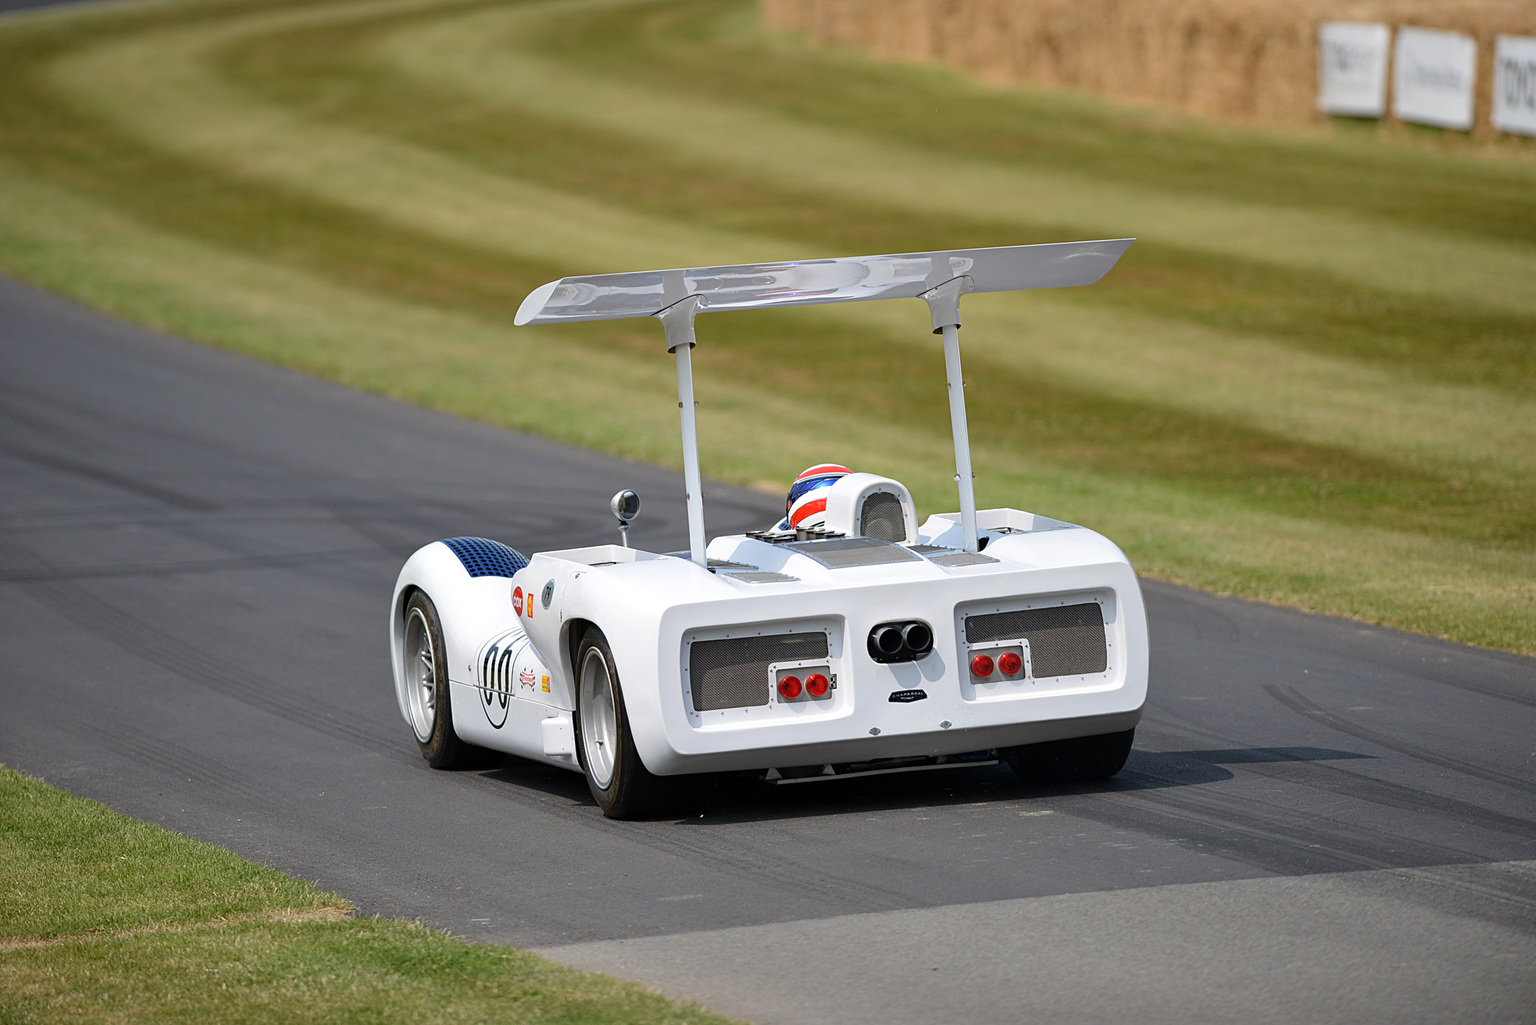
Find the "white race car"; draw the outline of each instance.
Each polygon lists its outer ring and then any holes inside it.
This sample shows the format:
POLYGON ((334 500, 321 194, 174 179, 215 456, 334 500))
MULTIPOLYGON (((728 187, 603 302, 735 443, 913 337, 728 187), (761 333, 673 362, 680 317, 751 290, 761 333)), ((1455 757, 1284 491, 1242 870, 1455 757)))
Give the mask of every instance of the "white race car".
POLYGON ((690 552, 661 555, 628 547, 627 525, 639 509, 632 491, 614 497, 623 542, 525 556, 497 541, 463 536, 434 542, 413 553, 399 575, 390 612, 391 651, 398 705, 432 767, 455 767, 482 747, 584 772, 596 804, 610 817, 632 817, 655 807, 672 776, 750 770, 780 784, 884 771, 1006 762, 1028 779, 1085 780, 1110 777, 1124 766, 1146 697, 1149 643, 1138 577, 1117 545, 1089 529, 1015 509, 975 509, 958 337, 962 293, 1090 285, 1109 271, 1133 240, 1114 240, 571 277, 537 288, 520 306, 517 325, 632 317, 658 318, 677 364, 690 552), (696 313, 891 298, 922 298, 944 345, 961 508, 918 523, 909 490, 894 479, 830 465, 812 468, 795 483, 784 521, 764 531, 716 538, 706 545, 690 364, 696 313))

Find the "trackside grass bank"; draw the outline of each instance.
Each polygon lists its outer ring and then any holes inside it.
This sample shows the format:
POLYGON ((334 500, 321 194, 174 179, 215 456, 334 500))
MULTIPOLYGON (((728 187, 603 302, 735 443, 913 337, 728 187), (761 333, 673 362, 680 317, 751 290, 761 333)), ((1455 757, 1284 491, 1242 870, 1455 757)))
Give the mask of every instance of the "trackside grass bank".
MULTIPOLYGON (((1219 127, 1067 96, 981 87, 938 69, 886 65, 765 33, 747 0, 155 0, 27 14, 0 20, 0 269, 125 317, 398 398, 668 466, 678 459, 672 369, 653 323, 513 329, 512 316, 527 290, 567 273, 1138 235, 1141 239, 1106 281, 1089 289, 967 298, 964 340, 979 503, 1026 508, 1098 528, 1121 544, 1144 574, 1515 651, 1536 652, 1536 161, 1528 146, 1485 152, 1423 132, 1390 139, 1340 129, 1292 135, 1219 127)), ((705 473, 777 491, 803 466, 829 458, 906 480, 925 514, 955 505, 941 352, 916 301, 702 318, 696 364, 705 473)))
POLYGON ((574 971, 519 950, 467 943, 415 924, 379 918, 353 918, 346 900, 226 851, 125 817, 0 765, 0 1022, 120 1022, 436 1022, 728 1024, 727 1020, 601 975, 574 971))

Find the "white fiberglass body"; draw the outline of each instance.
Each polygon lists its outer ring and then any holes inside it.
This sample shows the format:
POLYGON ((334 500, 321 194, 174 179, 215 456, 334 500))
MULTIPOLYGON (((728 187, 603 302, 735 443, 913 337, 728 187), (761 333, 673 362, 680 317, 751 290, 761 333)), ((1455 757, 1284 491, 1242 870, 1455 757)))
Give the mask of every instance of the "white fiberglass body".
POLYGON ((568 278, 535 290, 518 313, 519 324, 653 315, 662 321, 678 366, 691 544, 689 553, 657 554, 611 544, 523 556, 497 542, 461 537, 429 544, 411 556, 398 578, 391 610, 392 653, 400 707, 426 752, 441 705, 451 707, 451 733, 465 743, 586 771, 595 788, 608 785, 600 762, 622 738, 654 776, 733 770, 775 770, 981 753, 1112 734, 1130 736, 1146 699, 1148 644, 1145 613, 1135 572, 1114 543, 1091 530, 1013 509, 974 509, 958 352, 959 296, 965 292, 1090 284, 1111 268, 1131 240, 568 278), (816 530, 780 528, 704 541, 689 357, 697 312, 891 297, 924 298, 945 344, 962 508, 918 524, 911 498, 901 483, 867 473, 848 473, 829 486, 816 530), (605 643, 612 667, 593 674, 583 640, 605 643), (618 704, 621 731, 609 709, 583 710, 581 694, 618 704), (426 632, 425 597, 438 622, 426 632), (595 690, 616 672, 612 691, 595 690))

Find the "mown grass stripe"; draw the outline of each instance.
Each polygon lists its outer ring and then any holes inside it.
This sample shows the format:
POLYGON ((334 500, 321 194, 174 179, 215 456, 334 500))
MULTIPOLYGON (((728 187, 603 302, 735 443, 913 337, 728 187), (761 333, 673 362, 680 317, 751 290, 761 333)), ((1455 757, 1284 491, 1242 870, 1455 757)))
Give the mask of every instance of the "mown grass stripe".
MULTIPOLYGON (((1003 408, 1028 411, 1026 419, 991 417, 1004 436, 1022 435, 1061 458, 1128 472, 1183 475, 1234 494, 1315 516, 1451 535, 1472 524, 1485 540, 1518 540, 1530 532, 1530 516, 1500 488, 1453 486, 1452 480, 1357 456, 1345 448, 1302 444, 1224 420, 1148 405, 984 365, 981 376, 1009 393, 1031 396, 1028 403, 1003 408)), ((359 33, 349 24, 343 39, 331 24, 265 35, 230 56, 252 78, 252 65, 263 68, 261 77, 287 85, 285 100, 312 109, 359 78, 369 80, 369 89, 352 91, 367 104, 325 103, 327 115, 370 133, 387 133, 401 124, 422 126, 418 132, 401 131, 415 143, 475 158, 512 176, 554 179, 568 168, 589 191, 602 187, 651 213, 677 218, 692 213, 706 216, 743 199, 769 209, 795 206, 794 199, 766 183, 726 175, 676 198, 650 187, 657 180, 682 180, 685 168, 671 166, 662 151, 563 132, 550 119, 514 119, 492 132, 492 113, 473 117, 460 110, 451 126, 441 126, 428 111, 444 99, 430 91, 412 91, 371 78, 365 66, 345 75, 347 51, 366 47, 382 26, 375 24, 371 33, 359 33), (302 94, 290 86, 319 71, 316 94, 302 94), (468 154, 453 139, 479 140, 500 135, 503 145, 472 145, 468 154), (647 168, 647 174, 622 175, 626 166, 647 168)), ((887 337, 863 346, 844 338, 810 352, 778 352, 771 365, 750 356, 751 340, 735 354, 740 379, 777 380, 780 388, 812 390, 818 378, 858 374, 870 381, 867 394, 893 396, 882 404, 860 404, 866 414, 891 419, 893 405, 936 424, 943 420, 927 388, 910 394, 913 375, 869 375, 892 361, 877 357, 906 347, 887 337), (798 375, 779 368, 808 368, 798 375)), ((420 15, 412 11, 389 20, 388 31, 399 31, 398 19, 408 19, 413 29, 420 15)), ((987 424, 986 404, 977 425, 987 424)))
MULTIPOLYGON (((1094 234, 1071 215, 1086 196, 1156 194, 1164 215, 1214 219, 1236 208, 1280 216, 1245 185, 1193 196, 1154 161, 1151 181, 1126 183, 1089 169, 1072 181, 1052 155, 1011 154, 1018 168, 960 146, 924 158, 1014 185, 1056 181, 1076 188, 1060 208, 955 211, 950 199, 891 188, 868 158, 918 145, 890 128, 899 111, 866 118, 838 158, 869 187, 781 173, 786 157, 753 162, 754 128, 780 143, 822 139, 834 96, 802 115, 776 97, 713 87, 715 53, 776 65, 742 69, 743 79, 807 69, 856 93, 892 77, 895 98, 976 93, 1014 111, 1006 129, 1039 117, 1072 124, 1081 101, 985 92, 918 69, 887 69, 762 38, 743 3, 654 2, 616 6, 593 22, 577 4, 351 3, 161 3, 97 21, 76 13, 1 31, 0 259, 12 268, 128 315, 419 402, 670 465, 676 458, 669 372, 651 324, 512 331, 507 318, 527 287, 560 273, 655 265, 1022 240, 1020 232, 1094 234), (717 160, 694 125, 677 140, 645 120, 682 93, 742 118, 717 160), (508 96, 492 62, 594 89, 578 123, 534 92, 508 96), (679 58, 659 79, 636 54, 679 58), (470 26, 482 35, 454 57, 470 26), (951 228, 982 237, 935 239, 951 228)), ((1452 276, 1428 291, 1399 281, 1365 286, 1346 273, 1253 255, 1184 226, 1183 235, 1147 237, 1108 281, 1075 294, 973 297, 965 335, 976 413, 981 499, 1066 516, 1106 529, 1150 573, 1513 647, 1536 647, 1536 551, 1530 514, 1536 453, 1525 312, 1452 276)), ((707 470, 774 489, 805 464, 834 456, 907 479, 927 510, 953 504, 942 392, 919 306, 877 305, 705 320, 699 366, 707 470)), ((1383 209, 1356 224, 1356 253, 1432 244, 1440 227, 1383 209)), ((1449 194, 1460 188, 1445 157, 1388 145, 1348 187, 1395 162, 1449 194)), ((1109 148, 1147 126, 1097 106, 1079 143, 1109 148)), ((1176 122, 1169 131, 1195 179, 1229 158, 1189 148, 1198 134, 1176 122)), ((1511 242, 1464 231, 1459 241, 1490 260, 1511 242)), ((1292 167, 1332 152, 1309 141, 1287 149, 1292 167)))
MULTIPOLYGON (((715 165, 690 152, 677 152, 662 140, 619 135, 520 105, 497 104, 400 77, 371 53, 389 35, 414 29, 426 16, 414 11, 356 26, 321 25, 245 38, 220 55, 220 70, 269 98, 373 135, 393 137, 511 177, 611 201, 653 217, 820 246, 824 253, 921 249, 940 236, 962 246, 1084 237, 1090 229, 1073 223, 1011 230, 995 222, 801 189, 744 168, 715 165)), ((1413 370, 1427 380, 1487 385, 1522 394, 1536 390, 1536 317, 1348 284, 1327 274, 1221 255, 1144 239, 1104 285, 1071 298, 1095 306, 1117 306, 1269 338, 1320 353, 1413 370)))
MULTIPOLYGON (((507 174, 619 197, 632 207, 678 220, 731 221, 734 226, 763 227, 776 210, 815 210, 818 216, 800 221, 784 233, 829 246, 882 242, 889 250, 914 247, 941 233, 935 219, 925 213, 856 204, 840 207, 832 217, 810 197, 775 188, 770 182, 724 173, 701 177, 698 166, 675 160, 663 148, 590 134, 514 108, 459 103, 451 120, 430 115, 451 105, 432 89, 408 88, 366 61, 366 52, 380 32, 397 30, 400 19, 420 20, 419 12, 383 19, 364 32, 325 26, 261 36, 243 43, 226 57, 242 80, 291 102, 375 134, 394 134, 507 174), (688 190, 657 189, 657 180, 690 181, 688 190)), ((1288 299, 1306 305, 1280 314, 1285 323, 1310 322, 1340 305, 1338 286, 1321 276, 1304 277, 1205 256, 1194 269, 1186 264, 1191 254, 1143 246, 1104 286, 1065 297, 1090 306, 1132 305, 1117 301, 1129 291, 1116 283, 1139 270, 1147 271, 1160 287, 1146 290, 1171 317, 1200 293, 1206 275, 1217 277, 1233 263, 1248 282, 1281 279, 1262 299, 1274 307, 1288 299)), ((1442 378, 1459 353, 1454 345, 1426 345, 1424 375, 1442 378)), ((1478 472, 1465 464, 1465 439, 1441 483, 1448 485, 1478 472)), ((1247 322, 1258 303, 1250 293, 1220 299, 1247 322)), ((1331 334, 1325 317, 1314 329, 1316 347, 1352 351, 1331 334)), ((1429 307, 1449 325, 1461 316, 1473 322, 1454 326, 1475 335, 1479 325, 1467 311, 1429 307)), ((1533 446, 1510 445, 1489 433, 1492 452, 1517 456, 1533 446)), ((1404 300, 1366 293, 1365 307, 1404 300)), ((1510 354, 1529 358, 1531 347, 1522 335, 1510 354)), ((1415 399, 1416 417, 1431 420, 1421 395, 1415 399)), ((1521 462, 1516 473, 1530 473, 1529 459, 1521 462)), ((968 224, 967 230, 979 237, 985 227, 968 224)), ((1424 311, 1400 317, 1404 325, 1424 311)), ((1437 405, 1465 405, 1458 398, 1437 405)), ((1325 481, 1313 486, 1337 489, 1325 481)))
MULTIPOLYGON (((1536 162, 1482 153, 1468 160, 1460 133, 1441 133, 1438 146, 1383 146, 1373 137, 1215 126, 1184 116, 1101 103, 1083 96, 980 85, 946 69, 885 63, 855 52, 810 47, 764 35, 742 5, 723 0, 589 6, 543 22, 527 43, 543 56, 601 70, 606 75, 684 95, 699 95, 779 112, 796 121, 867 134, 923 149, 1010 166, 1048 167, 1078 177, 1137 186, 1147 183, 1194 198, 1218 194, 1239 201, 1359 215, 1441 231, 1526 243, 1536 236, 1536 209, 1527 200, 1536 182, 1536 162)), ((495 37, 481 37, 481 46, 497 46, 495 37)))
MULTIPOLYGON (((1516 242, 1486 239, 1286 204, 1259 202, 1213 190, 1192 195, 1164 189, 1150 181, 1114 182, 1024 162, 1008 165, 962 158, 963 153, 947 147, 927 148, 865 130, 865 111, 844 107, 842 119, 819 123, 775 112, 771 94, 744 91, 703 75, 686 85, 675 78, 698 70, 698 47, 675 45, 651 61, 625 62, 604 54, 591 65, 544 55, 548 23, 567 23, 545 7, 470 12, 398 36, 390 52, 400 65, 422 78, 508 103, 534 103, 591 126, 643 138, 665 138, 668 144, 707 159, 849 198, 876 196, 896 205, 1017 225, 1076 223, 1099 235, 1147 235, 1210 252, 1328 272, 1343 279, 1395 291, 1481 303, 1524 315, 1536 312, 1536 299, 1527 283, 1536 277, 1536 253, 1516 242), (665 64, 670 90, 648 86, 653 64, 665 64)), ((608 24, 617 37, 643 39, 644 18, 659 2, 632 0, 632 19, 608 24)), ((736 53, 747 69, 757 53, 736 53)), ((711 43, 730 50, 728 36, 711 43)), ((841 102, 834 89, 824 102, 841 102)))

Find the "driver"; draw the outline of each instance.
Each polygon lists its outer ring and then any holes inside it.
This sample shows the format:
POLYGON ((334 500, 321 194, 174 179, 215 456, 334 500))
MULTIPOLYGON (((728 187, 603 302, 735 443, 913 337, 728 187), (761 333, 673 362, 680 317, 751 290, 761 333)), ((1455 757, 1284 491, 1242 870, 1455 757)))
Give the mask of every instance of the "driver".
POLYGON ((826 497, 820 492, 852 472, 843 465, 825 463, 811 466, 797 476, 786 497, 786 513, 784 519, 774 528, 779 531, 787 531, 802 527, 816 527, 825 525, 826 497))

